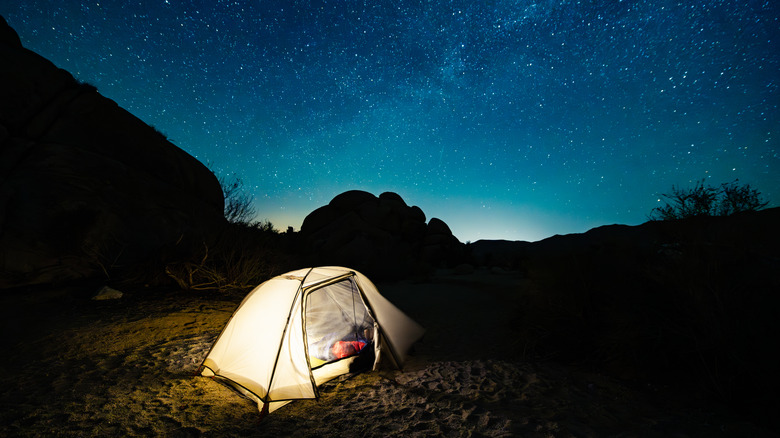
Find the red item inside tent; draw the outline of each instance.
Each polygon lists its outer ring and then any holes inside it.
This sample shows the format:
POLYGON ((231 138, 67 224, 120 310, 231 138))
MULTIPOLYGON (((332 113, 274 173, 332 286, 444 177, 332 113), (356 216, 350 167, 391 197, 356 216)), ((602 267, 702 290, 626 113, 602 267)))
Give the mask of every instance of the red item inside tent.
POLYGON ((334 343, 331 349, 331 353, 338 359, 344 358, 358 354, 367 343, 363 341, 338 341, 334 343))

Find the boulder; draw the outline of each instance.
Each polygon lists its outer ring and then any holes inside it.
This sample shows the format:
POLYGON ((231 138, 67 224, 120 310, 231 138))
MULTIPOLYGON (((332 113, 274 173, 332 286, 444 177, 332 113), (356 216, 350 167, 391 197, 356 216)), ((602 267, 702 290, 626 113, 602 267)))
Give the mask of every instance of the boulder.
POLYGON ((0 45, 6 45, 11 46, 22 47, 21 41, 17 33, 10 27, 2 16, 0 16, 0 45))
POLYGON ((409 218, 409 219, 414 221, 421 222, 426 222, 426 217, 423 211, 417 206, 413 206, 408 210, 409 218))
POLYGON ((334 209, 341 212, 346 211, 353 210, 358 206, 366 202, 374 202, 377 198, 370 193, 358 190, 352 190, 340 194, 333 198, 329 204, 334 209))
POLYGON ((394 202, 400 204, 405 207, 407 207, 407 205, 403 199, 399 194, 392 192, 383 192, 377 197, 382 201, 394 202))
POLYGON ((0 17, 0 106, 0 288, 67 281, 109 275, 118 269, 131 269, 139 264, 164 263, 168 259, 184 256, 192 246, 200 246, 224 224, 222 191, 216 177, 201 163, 171 143, 160 133, 97 92, 95 87, 78 82, 68 73, 37 54, 22 47, 15 32, 0 17))
POLYGON ((378 196, 362 191, 354 190, 337 195, 330 203, 315 210, 306 217, 301 228, 301 237, 313 256, 312 264, 325 265, 333 264, 353 267, 374 278, 385 280, 401 278, 413 274, 419 274, 441 265, 455 263, 464 252, 463 246, 452 234, 445 222, 434 218, 426 225, 424 212, 417 206, 409 206, 397 193, 385 192, 378 196))
POLYGON ((325 205, 316 209, 304 218, 301 229, 306 229, 310 233, 314 233, 319 231, 334 221, 338 216, 334 208, 329 205, 325 205))
POLYGON ((432 218, 428 224, 428 235, 438 235, 451 236, 452 234, 451 230, 445 222, 437 218, 432 218))
POLYGON ((107 300, 116 300, 122 298, 123 294, 121 291, 112 288, 108 286, 103 286, 92 298, 92 300, 100 301, 107 300))

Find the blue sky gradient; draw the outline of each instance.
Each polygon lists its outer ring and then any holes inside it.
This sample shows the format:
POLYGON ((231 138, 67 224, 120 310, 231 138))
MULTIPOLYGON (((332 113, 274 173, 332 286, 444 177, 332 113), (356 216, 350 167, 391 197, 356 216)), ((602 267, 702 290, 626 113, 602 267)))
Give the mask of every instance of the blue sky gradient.
POLYGON ((430 216, 444 219, 462 242, 483 239, 537 240, 556 234, 583 232, 600 224, 641 224, 672 185, 687 187, 702 179, 714 186, 737 179, 758 189, 775 206, 780 198, 780 90, 780 15, 776 1, 733 1, 469 1, 118 1, 4 0, 0 11, 26 46, 70 72, 168 136, 170 140, 223 176, 238 175, 255 201, 259 219, 268 219, 279 228, 299 228, 304 216, 345 190, 394 191, 430 216))

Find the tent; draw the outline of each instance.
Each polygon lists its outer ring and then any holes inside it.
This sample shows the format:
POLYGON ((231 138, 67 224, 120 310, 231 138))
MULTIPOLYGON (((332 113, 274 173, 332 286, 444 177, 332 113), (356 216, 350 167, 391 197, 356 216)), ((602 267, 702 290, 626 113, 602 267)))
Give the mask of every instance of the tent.
POLYGON ((377 369, 381 362, 400 368, 408 349, 424 334, 424 329, 383 297, 369 279, 357 271, 342 267, 316 267, 289 272, 264 282, 249 293, 240 304, 211 348, 200 368, 201 375, 217 378, 257 402, 260 412, 264 415, 293 400, 318 398, 318 385, 346 373, 362 362, 377 369))

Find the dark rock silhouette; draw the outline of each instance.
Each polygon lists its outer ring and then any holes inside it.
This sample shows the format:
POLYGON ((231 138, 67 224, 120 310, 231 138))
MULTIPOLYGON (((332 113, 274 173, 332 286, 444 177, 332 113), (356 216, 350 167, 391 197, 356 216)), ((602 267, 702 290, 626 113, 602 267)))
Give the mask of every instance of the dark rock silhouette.
POLYGON ((737 213, 731 216, 721 217, 704 216, 672 221, 651 221, 634 226, 616 224, 600 226, 583 233, 556 235, 537 242, 497 240, 479 240, 468 245, 474 264, 485 266, 497 266, 509 269, 522 268, 530 261, 562 256, 573 256, 589 258, 613 257, 612 262, 627 264, 632 261, 643 262, 649 257, 660 252, 669 253, 683 245, 695 243, 724 251, 748 247, 767 255, 780 246, 780 236, 774 224, 780 221, 780 208, 772 208, 761 211, 737 213), (642 260, 633 260, 641 255, 642 260))
POLYGON ((217 178, 197 160, 169 142, 160 133, 98 93, 93 86, 79 83, 68 73, 32 51, 23 48, 15 32, 0 16, 0 122, 0 288, 65 281, 107 275, 114 269, 165 260, 193 245, 201 245, 205 236, 222 223, 223 197, 217 178))
POLYGON ((771 346, 780 335, 780 327, 776 322, 780 309, 780 229, 780 208, 739 213, 726 217, 698 217, 669 221, 651 221, 638 226, 612 225, 598 227, 585 233, 550 237, 538 242, 478 241, 468 246, 475 264, 512 270, 530 286, 519 306, 511 334, 522 340, 523 352, 592 369, 632 381, 689 388, 740 410, 746 415, 762 422, 772 418, 778 407, 780 357, 771 346))
POLYGON ((464 248, 443 221, 433 218, 426 224, 426 216, 418 206, 409 206, 397 193, 385 192, 376 197, 369 192, 354 190, 337 195, 329 204, 317 209, 308 215, 303 222, 300 233, 304 243, 311 252, 314 264, 330 264, 350 266, 376 278, 385 279, 396 279, 415 274, 424 274, 433 268, 443 265, 450 266, 463 258, 464 248))

